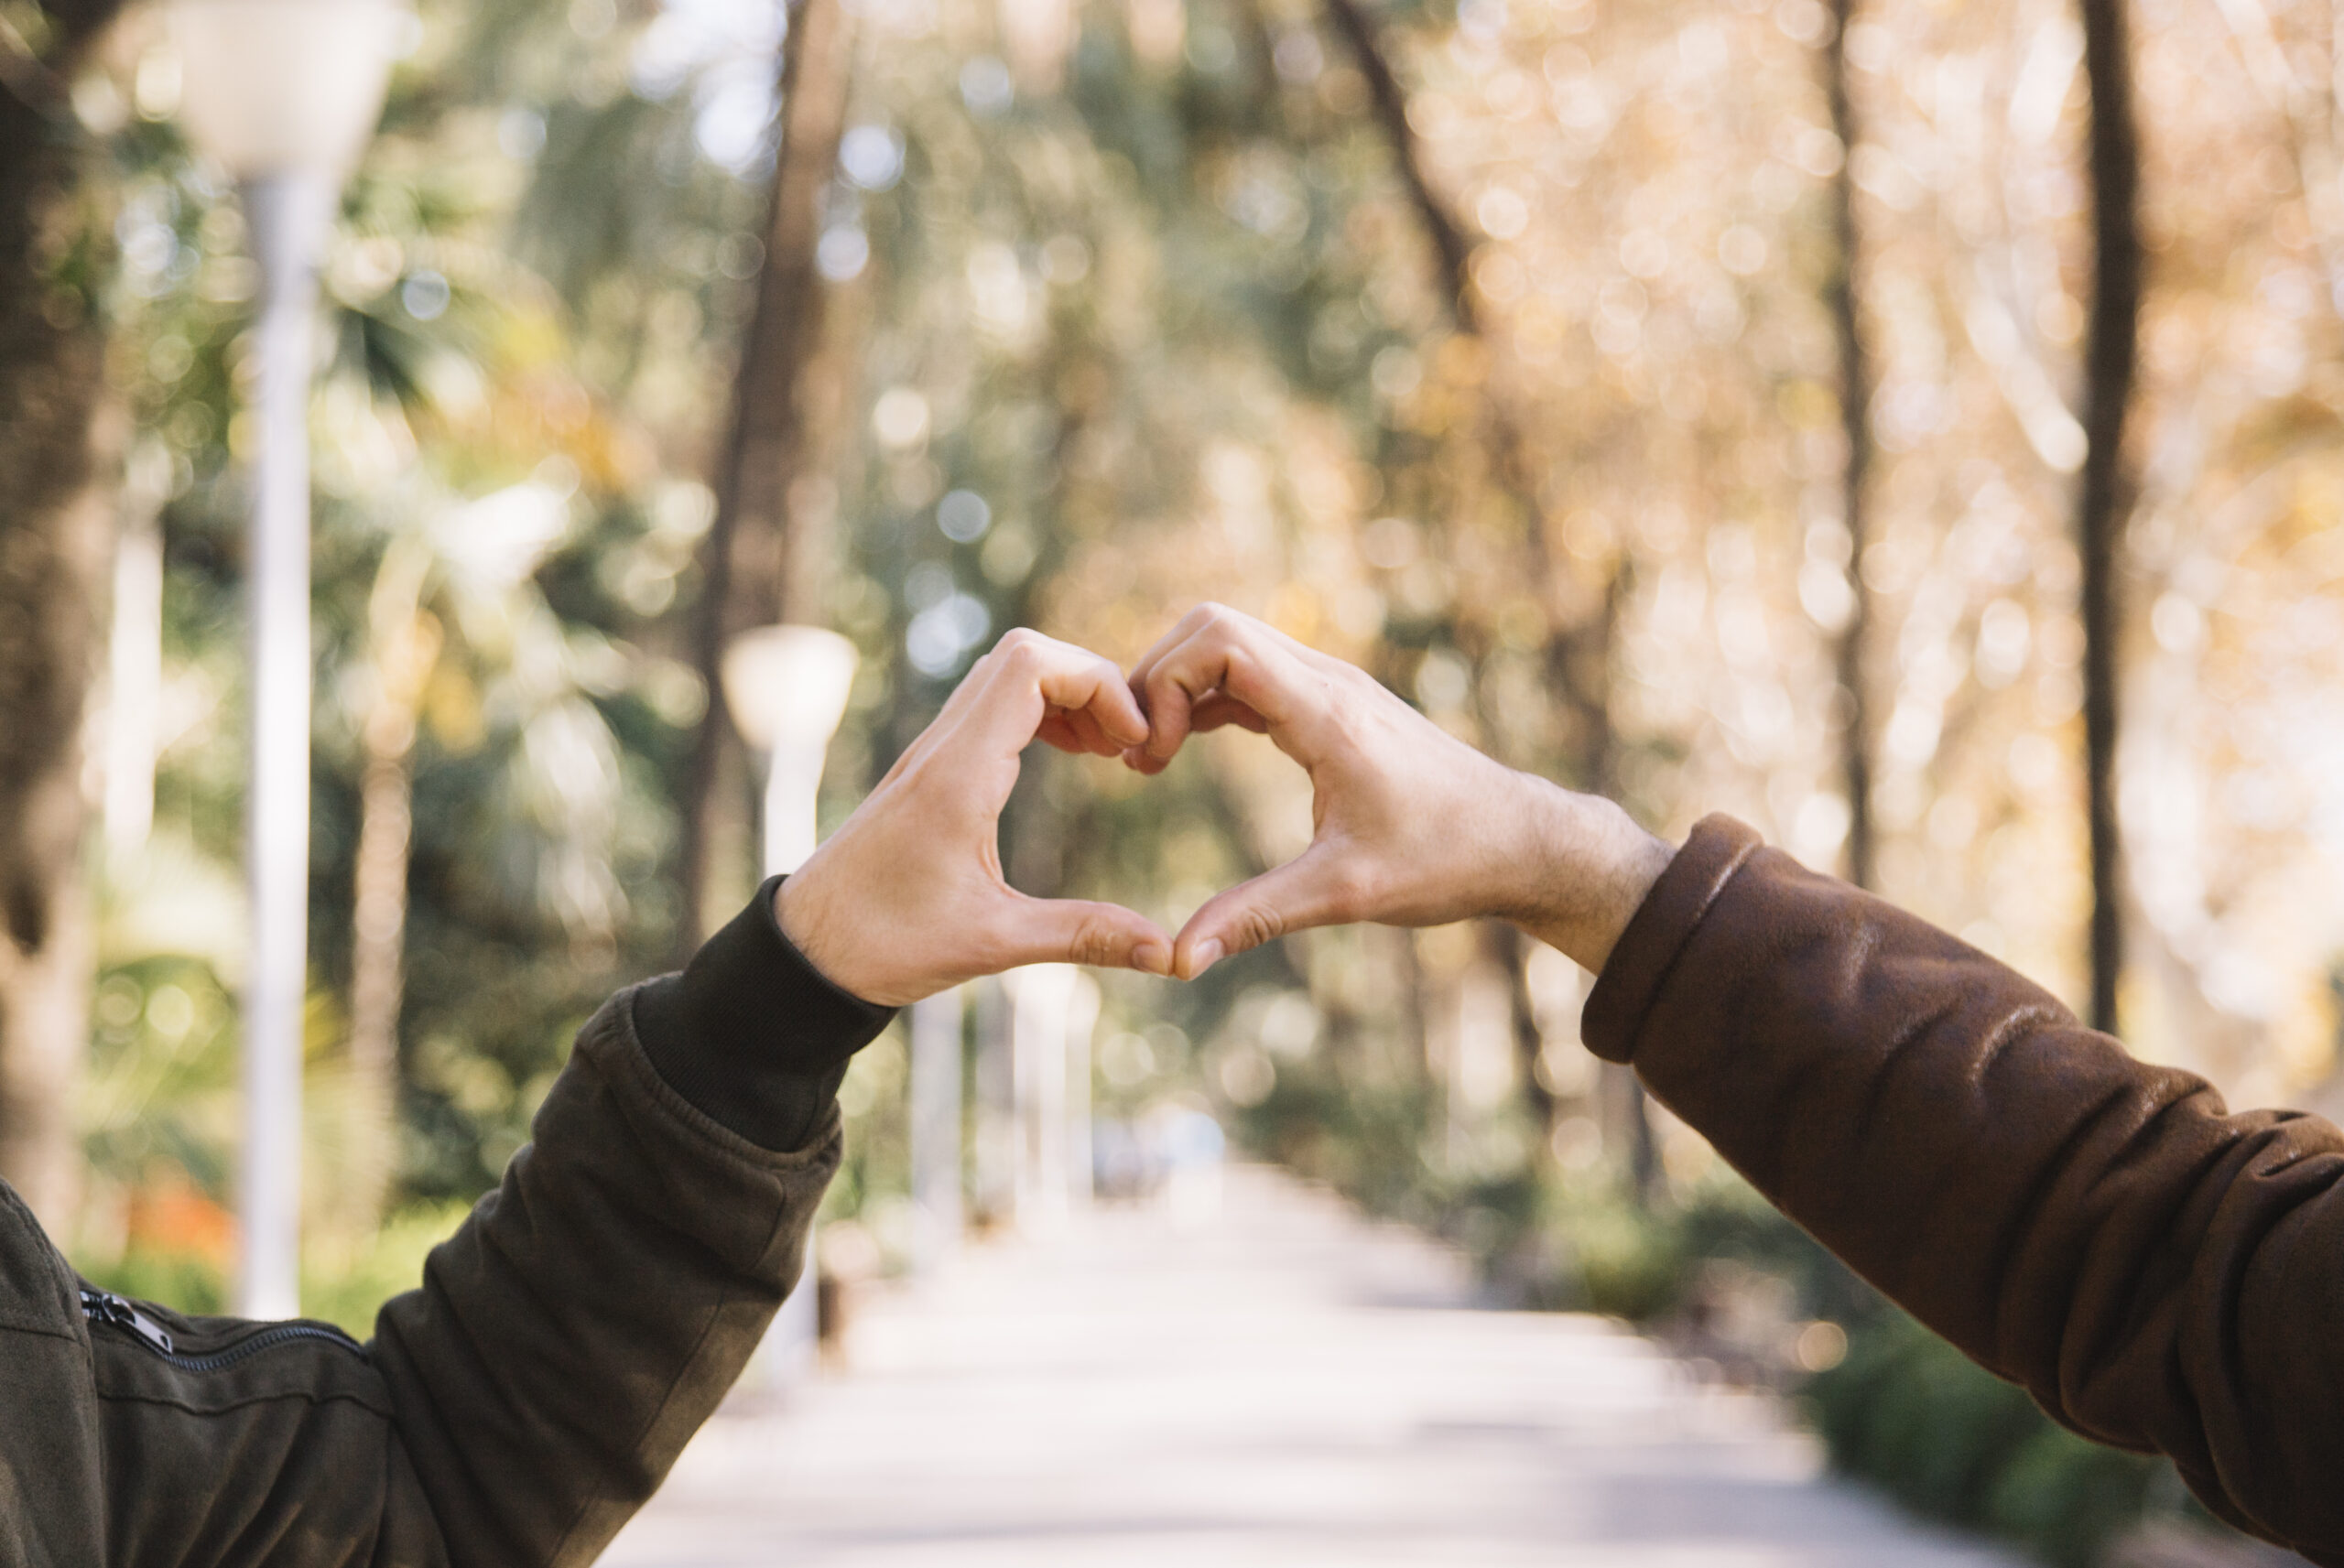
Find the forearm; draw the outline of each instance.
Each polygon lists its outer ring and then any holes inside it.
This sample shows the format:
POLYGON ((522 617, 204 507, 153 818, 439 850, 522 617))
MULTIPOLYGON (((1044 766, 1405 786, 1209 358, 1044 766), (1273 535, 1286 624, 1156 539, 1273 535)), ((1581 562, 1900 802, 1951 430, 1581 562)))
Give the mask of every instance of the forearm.
POLYGON ((893 1010, 870 1003, 840 988, 780 924, 780 902, 790 882, 769 879, 741 914, 707 941, 683 972, 650 981, 634 991, 634 1022, 644 1050, 663 1079, 719 1124, 765 1148, 786 1151, 802 1146, 830 1108, 851 1057, 885 1027, 893 1010))
POLYGON ((2232 1116, 2199 1079, 2139 1064, 2015 973, 1917 919, 1757 847, 1748 830, 1713 819, 1698 832, 1631 921, 1589 1001, 1585 1034, 1599 1054, 1624 1062, 1775 1203, 1889 1294, 1987 1366, 2023 1383, 2057 1418, 2109 1443, 2169 1453, 2199 1494, 2230 1517, 2324 1562, 2344 1562, 2344 1513, 2331 1484, 2344 1455, 2331 1416, 2344 1390, 2344 1284, 2332 1260, 2344 1253, 2344 1139, 2324 1122, 2264 1113, 2232 1116))
POLYGON ((391 1302, 379 1319, 375 1356, 394 1400, 398 1434, 458 1562, 585 1563, 655 1489, 682 1447, 729 1390, 799 1272, 809 1218, 840 1159, 833 1091, 845 1061, 888 1017, 835 991, 782 942, 769 914, 754 907, 707 946, 684 973, 619 996, 592 1019, 501 1185, 429 1261, 423 1288, 391 1302))
POLYGON ((1644 830, 1620 806, 1598 797, 1572 793, 1528 775, 1516 774, 1514 784, 1521 798, 1508 807, 1523 824, 1518 863, 1526 873, 1525 886, 1505 913, 1527 934, 1552 946, 1591 972, 1601 972, 1629 922, 1675 857, 1676 847, 1644 830))

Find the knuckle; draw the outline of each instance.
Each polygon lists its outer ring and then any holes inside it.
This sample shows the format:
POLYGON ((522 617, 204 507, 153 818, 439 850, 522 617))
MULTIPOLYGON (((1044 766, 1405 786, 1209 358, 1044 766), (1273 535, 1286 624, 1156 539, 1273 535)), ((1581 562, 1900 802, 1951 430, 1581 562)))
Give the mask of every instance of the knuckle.
POLYGON ((1095 915, 1084 916, 1078 925, 1069 946, 1069 957, 1075 963, 1093 967, 1112 967, 1120 961, 1123 944, 1120 933, 1109 923, 1095 915))
POLYGON ((1284 934, 1285 922, 1278 911, 1264 905, 1252 905, 1239 912, 1232 931, 1237 939, 1236 950, 1250 950, 1279 937, 1284 934))

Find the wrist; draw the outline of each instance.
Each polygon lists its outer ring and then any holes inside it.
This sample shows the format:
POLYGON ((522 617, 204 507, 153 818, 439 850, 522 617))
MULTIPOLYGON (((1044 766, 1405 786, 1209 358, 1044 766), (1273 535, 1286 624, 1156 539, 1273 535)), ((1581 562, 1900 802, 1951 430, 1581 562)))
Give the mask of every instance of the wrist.
POLYGON ((1522 860, 1530 884, 1514 923, 1592 972, 1600 973, 1633 916, 1673 859, 1677 847, 1642 828, 1620 806, 1601 797, 1570 792, 1540 780, 1530 816, 1531 832, 1522 860))
POLYGON ((822 978, 841 991, 864 1000, 873 1000, 869 977, 857 974, 850 954, 842 951, 835 939, 836 921, 830 917, 820 877, 810 861, 807 867, 781 880, 773 892, 775 923, 786 939, 822 978))

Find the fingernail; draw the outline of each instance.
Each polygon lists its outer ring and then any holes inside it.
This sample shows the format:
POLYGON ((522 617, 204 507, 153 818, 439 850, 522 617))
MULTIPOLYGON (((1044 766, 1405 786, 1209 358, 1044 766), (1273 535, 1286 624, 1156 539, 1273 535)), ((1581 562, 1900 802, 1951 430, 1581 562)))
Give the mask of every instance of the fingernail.
POLYGON ((1169 949, 1160 944, 1151 942, 1143 944, 1134 949, 1132 957, 1133 968, 1159 977, 1170 974, 1171 955, 1169 949))
POLYGON ((1223 946, 1219 940, 1208 939, 1198 946, 1194 952, 1194 962, 1191 978, 1200 975, 1225 956, 1223 946))

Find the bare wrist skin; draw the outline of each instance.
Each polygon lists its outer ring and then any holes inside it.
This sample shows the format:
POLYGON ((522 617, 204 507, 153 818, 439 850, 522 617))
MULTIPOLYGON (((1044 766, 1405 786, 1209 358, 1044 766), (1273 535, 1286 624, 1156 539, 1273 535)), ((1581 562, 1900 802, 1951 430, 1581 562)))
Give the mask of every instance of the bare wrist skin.
POLYGON ((1530 831, 1521 863, 1534 877, 1517 911, 1506 913, 1514 924, 1596 974, 1601 971, 1633 916, 1676 855, 1677 847, 1640 827, 1621 806, 1599 797, 1572 793, 1541 780, 1529 780, 1535 786, 1529 817, 1530 831))
POLYGON ((787 878, 775 889, 774 899, 776 923, 784 935, 821 976, 849 994, 884 1005, 898 1005, 870 994, 848 973, 841 973, 841 965, 849 956, 832 950, 824 938, 824 924, 819 917, 819 881, 808 882, 801 872, 787 878))

